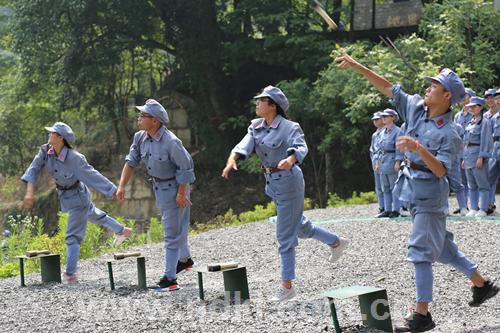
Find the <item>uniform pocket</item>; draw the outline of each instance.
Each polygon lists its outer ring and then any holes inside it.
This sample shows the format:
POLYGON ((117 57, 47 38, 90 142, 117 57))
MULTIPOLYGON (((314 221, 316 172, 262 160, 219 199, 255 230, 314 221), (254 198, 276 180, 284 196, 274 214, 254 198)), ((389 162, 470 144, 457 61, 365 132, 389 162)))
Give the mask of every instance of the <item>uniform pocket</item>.
POLYGON ((278 149, 283 143, 283 139, 276 139, 272 140, 267 140, 263 142, 263 145, 270 149, 278 149))
POLYGON ((74 176, 74 174, 72 173, 62 173, 62 175, 63 179, 68 180, 72 179, 74 176))
POLYGON ((165 167, 168 166, 169 160, 169 158, 167 154, 159 154, 155 155, 155 154, 151 156, 150 157, 150 165, 156 169, 156 170, 160 170, 165 167))
POLYGON ((480 143, 481 131, 481 127, 479 126, 475 126, 470 130, 469 137, 469 143, 476 143, 476 144, 480 143))
POLYGON ((269 185, 273 193, 279 196, 285 195, 289 197, 295 196, 298 192, 300 188, 300 184, 301 178, 293 174, 293 172, 289 170, 286 170, 278 172, 272 173, 269 178, 269 185))
POLYGON ((177 207, 176 197, 178 190, 178 185, 174 180, 172 181, 155 183, 154 188, 155 195, 156 199, 156 204, 159 209, 172 209, 177 207))
POLYGON ((430 179, 418 179, 414 178, 411 183, 412 191, 412 201, 418 206, 441 206, 441 198, 443 195, 442 181, 438 179, 434 178, 430 179))
POLYGON ((73 190, 63 191, 60 196, 61 210, 65 212, 83 206, 83 202, 82 198, 78 189, 73 190))

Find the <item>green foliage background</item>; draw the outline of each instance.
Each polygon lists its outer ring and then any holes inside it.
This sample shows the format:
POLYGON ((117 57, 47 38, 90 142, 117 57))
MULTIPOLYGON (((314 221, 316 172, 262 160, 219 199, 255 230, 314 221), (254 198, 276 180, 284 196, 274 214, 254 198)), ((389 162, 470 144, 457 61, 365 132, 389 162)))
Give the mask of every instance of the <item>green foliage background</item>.
MULTIPOLYGON (((92 160, 97 168, 104 168, 126 151, 134 130, 134 104, 142 103, 146 98, 173 94, 181 99, 188 110, 195 142, 207 148, 196 159, 198 171, 219 168, 229 150, 243 135, 253 114, 250 98, 267 84, 276 84, 284 90, 291 102, 290 118, 301 122, 311 151, 304 165, 309 195, 325 207, 329 191, 347 195, 354 190, 365 191, 371 188, 371 173, 367 150, 372 130, 369 114, 388 106, 388 102, 361 77, 350 71, 339 71, 333 62, 339 48, 344 47, 364 64, 386 76, 391 81, 401 83, 407 92, 424 93, 424 75, 435 74, 439 68, 450 67, 460 74, 467 85, 479 92, 493 86, 498 87, 500 27, 500 14, 495 12, 491 0, 461 0, 425 1, 425 10, 417 33, 393 38, 404 59, 393 52, 378 40, 348 41, 328 32, 323 22, 310 8, 308 0, 198 0, 186 1, 164 0, 68 0, 60 1, 38 0, 0 0, 0 170, 3 175, 19 175, 31 160, 38 146, 47 139, 42 127, 59 120, 70 122, 78 137, 77 147, 92 160)), ((337 9, 350 1, 324 0, 326 8, 345 22, 349 22, 349 8, 337 9)), ((246 171, 256 171, 260 164, 254 160, 243 167, 246 171)))

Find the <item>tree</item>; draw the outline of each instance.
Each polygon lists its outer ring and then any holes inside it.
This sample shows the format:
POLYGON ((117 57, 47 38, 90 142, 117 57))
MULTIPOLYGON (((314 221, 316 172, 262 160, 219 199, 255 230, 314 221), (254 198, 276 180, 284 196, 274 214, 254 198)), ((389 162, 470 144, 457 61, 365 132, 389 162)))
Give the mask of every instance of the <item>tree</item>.
MULTIPOLYGON (((251 97, 266 85, 279 83, 291 100, 290 117, 301 122, 311 149, 303 169, 313 180, 309 190, 323 204, 329 190, 347 194, 353 189, 368 190, 371 172, 367 152, 371 130, 370 113, 390 105, 359 76, 337 71, 330 57, 331 50, 339 47, 328 36, 324 22, 310 9, 308 0, 195 0, 187 1, 165 0, 67 0, 55 2, 46 0, 3 0, 13 11, 11 30, 5 32, 0 24, 1 44, 12 55, 2 74, 0 115, 2 142, 7 142, 0 157, 0 167, 8 173, 23 167, 41 140, 40 127, 56 120, 65 120, 73 124, 82 142, 96 150, 103 166, 109 164, 110 157, 125 151, 130 141, 135 115, 129 106, 141 103, 148 97, 159 97, 169 94, 180 96, 188 109, 195 136, 207 149, 196 158, 202 169, 218 168, 229 148, 237 142, 252 117, 251 97), (3 154, 11 154, 19 135, 24 138, 15 160, 3 154), (14 121, 20 124, 13 130, 6 125, 14 121)), ((491 1, 479 0, 427 1, 419 34, 399 37, 395 42, 404 59, 381 44, 358 42, 344 45, 367 65, 384 73, 394 82, 400 81, 408 91, 421 92, 423 88, 422 78, 445 66, 454 68, 477 92, 498 83, 498 54, 494 48, 498 43, 499 14, 493 11, 491 1)), ((328 10, 337 9, 342 0, 324 1, 328 10)), ((334 14, 345 18, 350 12, 342 10, 334 14)))

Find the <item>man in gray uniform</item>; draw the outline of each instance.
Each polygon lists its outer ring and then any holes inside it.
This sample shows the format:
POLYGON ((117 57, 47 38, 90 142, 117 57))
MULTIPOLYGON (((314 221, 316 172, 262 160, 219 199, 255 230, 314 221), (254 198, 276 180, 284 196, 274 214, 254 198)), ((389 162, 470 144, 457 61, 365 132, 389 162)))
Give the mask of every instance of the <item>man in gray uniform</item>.
POLYGON ((170 291, 179 289, 176 278, 177 274, 186 269, 190 269, 193 265, 188 244, 188 233, 190 214, 190 183, 195 182, 194 165, 193 160, 178 138, 165 127, 169 120, 167 112, 160 103, 153 99, 148 99, 145 105, 136 107, 140 112, 138 118, 138 126, 140 130, 135 135, 124 165, 117 193, 118 200, 125 201, 125 187, 132 176, 135 168, 139 167, 141 160, 145 164, 148 173, 151 177, 157 205, 161 213, 164 230, 165 251, 166 255, 165 272, 158 284, 160 289, 170 291))
POLYGON ((449 184, 446 175, 452 167, 452 163, 459 151, 460 139, 452 124, 451 106, 464 98, 465 90, 459 77, 449 69, 443 69, 437 76, 425 78, 431 83, 426 92, 425 99, 418 95, 410 95, 404 92, 399 84, 393 85, 383 77, 367 68, 342 51, 342 55, 335 60, 340 68, 351 68, 365 77, 379 92, 393 99, 396 109, 406 123, 406 136, 399 137, 396 145, 397 149, 405 152, 409 177, 405 177, 402 191, 410 194, 410 208, 412 216, 412 229, 409 240, 407 260, 413 263, 415 270, 416 292, 416 310, 406 318, 405 325, 395 328, 395 332, 422 332, 430 330, 436 326, 428 310, 433 294, 433 280, 432 263, 436 261, 449 264, 467 276, 473 284, 472 290, 473 298, 469 303, 470 306, 478 306, 498 293, 499 288, 480 274, 477 269, 477 265, 470 260, 460 251, 453 239, 453 234, 446 229, 446 216, 448 205, 449 184))

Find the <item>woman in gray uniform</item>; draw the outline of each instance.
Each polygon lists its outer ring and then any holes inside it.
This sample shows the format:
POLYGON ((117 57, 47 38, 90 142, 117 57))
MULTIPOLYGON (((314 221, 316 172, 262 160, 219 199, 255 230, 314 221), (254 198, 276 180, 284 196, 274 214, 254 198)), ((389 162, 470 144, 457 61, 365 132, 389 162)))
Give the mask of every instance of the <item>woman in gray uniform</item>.
POLYGON ((53 126, 44 128, 50 133, 48 143, 42 146, 32 162, 21 178, 27 185, 27 190, 24 200, 24 208, 32 208, 34 201, 34 186, 42 169, 46 168, 48 172, 55 180, 62 211, 69 214, 66 232, 67 255, 66 270, 62 277, 69 283, 77 282, 77 263, 80 252, 80 244, 83 240, 86 232, 87 220, 112 230, 116 234, 115 245, 119 244, 132 233, 132 229, 123 226, 113 218, 93 205, 87 186, 91 187, 110 198, 117 192, 117 187, 88 163, 85 157, 70 146, 75 140, 75 136, 72 130, 66 123, 56 122, 53 126))
POLYGON ((349 243, 349 241, 325 229, 315 226, 303 215, 304 201, 304 180, 302 172, 299 166, 303 161, 308 151, 303 132, 299 124, 286 119, 285 113, 288 109, 289 105, 287 98, 279 88, 268 86, 256 97, 256 114, 261 117, 253 120, 246 135, 232 151, 222 172, 222 176, 227 179, 231 170, 237 170, 237 160, 245 159, 255 152, 261 160, 266 180, 265 190, 267 195, 271 197, 275 203, 277 208, 276 237, 278 241, 281 260, 281 285, 273 301, 284 301, 292 298, 297 294, 292 286, 292 281, 295 277, 295 248, 298 244, 298 238, 313 238, 322 242, 330 248, 330 262, 338 260, 349 243))

